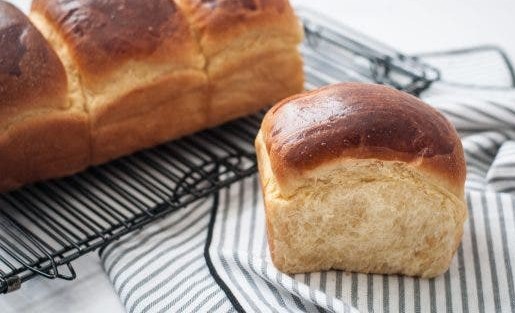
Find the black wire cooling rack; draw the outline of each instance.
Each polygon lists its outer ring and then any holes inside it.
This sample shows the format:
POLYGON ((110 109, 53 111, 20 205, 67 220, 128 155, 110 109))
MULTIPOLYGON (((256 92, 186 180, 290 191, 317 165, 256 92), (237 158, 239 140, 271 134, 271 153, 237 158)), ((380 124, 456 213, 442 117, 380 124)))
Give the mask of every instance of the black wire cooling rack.
MULTIPOLYGON (((74 259, 99 248, 167 214, 185 206, 255 172, 256 164, 253 142, 264 113, 257 114, 148 150, 120 159, 103 166, 95 167, 72 177, 32 185, 7 194, 0 195, 0 293, 7 293, 19 289, 22 283, 37 275, 52 279, 74 279, 76 275, 71 263, 74 259)), ((438 71, 383 44, 309 11, 301 10, 299 14, 304 24, 306 39, 301 48, 305 60, 306 88, 310 89, 339 81, 363 81, 384 83, 417 95, 440 77, 438 71)))

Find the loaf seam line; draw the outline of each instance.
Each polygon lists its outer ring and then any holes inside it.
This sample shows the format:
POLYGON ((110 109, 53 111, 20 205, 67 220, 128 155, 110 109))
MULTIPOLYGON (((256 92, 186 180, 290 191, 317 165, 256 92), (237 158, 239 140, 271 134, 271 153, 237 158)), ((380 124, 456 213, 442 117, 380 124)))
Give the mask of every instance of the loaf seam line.
MULTIPOLYGON (((185 8, 181 6, 180 1, 171 0, 179 7, 184 15, 191 33, 197 44, 199 48, 200 52, 204 59, 204 65, 202 69, 206 77, 207 81, 207 94, 206 115, 210 112, 212 101, 212 85, 211 78, 209 72, 210 61, 207 55, 204 50, 204 48, 201 42, 201 37, 198 31, 195 27, 193 22, 190 19, 190 17, 185 8)), ((209 124, 209 116, 206 116, 206 120, 209 124)))
MULTIPOLYGON (((84 87, 82 83, 82 79, 76 63, 72 57, 67 45, 63 45, 64 53, 60 53, 44 33, 38 27, 39 24, 34 22, 32 18, 30 18, 31 22, 38 31, 42 34, 49 46, 57 56, 64 68, 66 76, 68 100, 70 105, 69 110, 77 109, 86 115, 88 132, 88 138, 86 138, 88 145, 87 168, 92 164, 93 149, 92 136, 92 128, 90 114, 87 104, 88 99, 85 96, 84 87), (73 103, 70 90, 71 88, 70 83, 72 75, 77 79, 77 85, 80 101, 79 103, 73 103), (70 69, 66 68, 66 65, 64 61, 65 56, 67 56, 70 62, 69 63, 70 69)), ((36 13, 48 26, 59 40, 64 44, 65 39, 61 32, 55 26, 46 16, 38 13, 36 13)))
MULTIPOLYGON (((88 100, 85 95, 84 88, 82 81, 82 78, 77 69, 75 62, 72 59, 72 63, 71 65, 77 73, 78 86, 82 102, 82 111, 86 114, 87 118, 88 136, 87 141, 89 146, 88 151, 89 152, 88 159, 88 163, 87 168, 88 166, 89 168, 92 163, 93 158, 92 125, 92 121, 90 117, 90 113, 88 109, 87 102, 88 100)), ((68 49, 67 46, 66 49, 68 49)))

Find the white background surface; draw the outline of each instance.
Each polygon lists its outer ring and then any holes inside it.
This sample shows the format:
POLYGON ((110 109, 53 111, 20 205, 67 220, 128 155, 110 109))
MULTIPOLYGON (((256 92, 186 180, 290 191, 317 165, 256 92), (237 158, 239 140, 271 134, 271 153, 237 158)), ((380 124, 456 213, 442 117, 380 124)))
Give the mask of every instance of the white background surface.
MULTIPOLYGON (((291 0, 293 4, 316 9, 351 27, 391 45, 406 53, 413 53, 455 48, 483 44, 495 44, 504 48, 512 59, 515 59, 515 0, 401 0, 393 1, 379 0, 371 1, 355 0, 351 1, 329 0, 291 0)), ((124 312, 102 269, 97 254, 91 254, 75 262, 74 266, 78 274, 78 279, 72 282, 35 279, 23 285, 22 289, 12 294, 0 296, 0 313, 23 312, 53 313, 66 312, 124 312)), ((30 6, 30 0, 11 1, 26 11, 30 6)))

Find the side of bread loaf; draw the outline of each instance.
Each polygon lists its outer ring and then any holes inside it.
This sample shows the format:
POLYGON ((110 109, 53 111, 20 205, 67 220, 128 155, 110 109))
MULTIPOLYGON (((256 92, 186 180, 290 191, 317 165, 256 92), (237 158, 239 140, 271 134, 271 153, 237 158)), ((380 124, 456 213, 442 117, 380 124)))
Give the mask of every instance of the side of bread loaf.
POLYGON ((144 148, 150 147, 258 110, 284 97, 303 90, 302 65, 297 47, 302 37, 301 28, 287 0, 262 1, 130 0, 103 1, 99 0, 34 0, 30 16, 32 23, 17 10, 7 4, 0 30, 10 34, 5 45, 10 48, 0 51, 22 68, 20 76, 12 75, 8 69, 0 67, 0 124, 9 125, 9 132, 2 133, 0 140, 1 173, 0 192, 29 182, 71 174, 93 164, 99 164, 144 148), (21 32, 13 34, 8 23, 21 22, 31 32, 28 37, 21 32), (26 123, 24 115, 33 116, 37 110, 37 124, 26 123), (206 16, 200 24, 198 16, 206 16))
POLYGON ((259 169, 265 201, 269 243, 273 261, 280 270, 291 273, 336 269, 369 273, 394 273, 427 277, 439 275, 447 269, 460 242, 467 213, 464 198, 465 164, 462 146, 454 128, 440 113, 414 97, 387 87, 373 85, 349 83, 331 86, 289 98, 274 106, 266 115, 256 141, 259 169))
POLYGON ((12 189, 32 181, 67 175, 84 169, 90 163, 89 130, 87 116, 81 107, 73 105, 68 99, 68 87, 65 71, 60 61, 45 39, 22 13, 10 4, 0 1, 0 66, 0 190, 12 189))
POLYGON ((208 121, 210 125, 216 125, 242 115, 256 112, 263 107, 263 103, 274 103, 303 89, 302 61, 297 47, 303 37, 303 32, 287 0, 266 1, 268 0, 236 0, 177 0, 178 4, 186 13, 207 61, 206 67, 211 95, 211 100, 208 112, 208 121))

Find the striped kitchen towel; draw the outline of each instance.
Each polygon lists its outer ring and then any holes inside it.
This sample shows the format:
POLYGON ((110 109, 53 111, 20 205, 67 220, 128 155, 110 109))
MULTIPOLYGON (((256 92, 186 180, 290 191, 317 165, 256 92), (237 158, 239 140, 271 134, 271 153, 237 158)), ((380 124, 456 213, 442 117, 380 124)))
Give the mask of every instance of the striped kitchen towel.
POLYGON ((462 136, 468 168, 466 185, 469 219, 465 226, 464 237, 448 272, 434 279, 423 279, 400 276, 369 275, 337 271, 292 275, 282 274, 272 265, 267 245, 263 203, 257 176, 252 176, 221 191, 216 195, 174 213, 165 219, 106 247, 101 256, 105 271, 127 312, 227 312, 237 311, 260 312, 515 312, 515 91, 502 91, 479 92, 439 84, 425 94, 424 100, 441 110, 456 126, 462 136))

